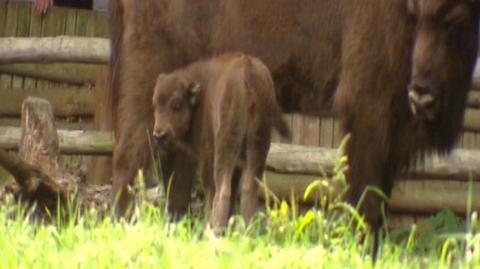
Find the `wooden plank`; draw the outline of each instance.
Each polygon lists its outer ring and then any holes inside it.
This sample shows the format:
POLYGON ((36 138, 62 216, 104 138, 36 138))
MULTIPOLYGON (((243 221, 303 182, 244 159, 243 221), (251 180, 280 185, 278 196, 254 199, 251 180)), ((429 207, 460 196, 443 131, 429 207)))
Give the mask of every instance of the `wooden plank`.
POLYGON ((14 36, 16 35, 17 23, 17 19, 20 6, 18 3, 12 3, 10 2, 7 6, 6 16, 5 20, 4 31, 4 36, 14 36))
POLYGON ((95 37, 101 37, 108 38, 109 35, 108 18, 107 14, 104 12, 93 11, 94 15, 94 23, 95 27, 94 34, 95 37))
MULTIPOLYGON (((24 3, 18 3, 17 17, 17 21, 15 33, 15 37, 24 37, 29 35, 30 13, 31 9, 31 5, 29 3, 28 5, 24 3)), ((12 88, 20 88, 24 87, 24 77, 22 76, 12 76, 12 88)))
MULTIPOLYGON (((38 37, 42 36, 42 32, 44 16, 38 16, 33 8, 31 8, 30 13, 29 37, 38 37)), ((46 82, 29 77, 25 76, 24 83, 24 87, 27 88, 43 87, 46 85, 46 82)))
POLYGON ((2 74, 1 70, 0 73, 0 90, 4 88, 8 88, 12 87, 11 81, 12 83, 11 76, 11 75, 6 74, 2 74))
POLYGON ((0 37, 4 37, 5 36, 4 33, 6 23, 6 19, 8 7, 7 4, 9 2, 0 1, 0 37))
POLYGON ((23 76, 12 76, 12 82, 11 87, 14 88, 23 88, 24 84, 23 83, 23 76))
POLYGON ((480 109, 467 108, 465 111, 464 122, 464 129, 470 131, 480 131, 480 109))
POLYGON ((480 133, 476 132, 478 133, 475 133, 475 149, 480 149, 480 133))
POLYGON ((480 91, 472 90, 469 93, 467 103, 469 107, 476 108, 480 108, 480 91))
POLYGON ((19 116, 21 105, 24 99, 29 96, 33 96, 43 98, 51 102, 55 115, 60 116, 81 116, 92 115, 95 109, 94 92, 92 89, 85 88, 79 89, 66 88, 46 89, 32 88, 30 89, 21 88, 17 89, 5 89, 0 92, 0 115, 5 116, 19 116))
POLYGON ((17 15, 17 23, 16 36, 19 37, 27 37, 29 36, 29 32, 31 16, 30 17, 31 11, 31 4, 20 4, 19 7, 17 15))
MULTIPOLYGON (((19 7, 18 3, 13 3, 9 2, 7 6, 6 5, 7 8, 5 16, 5 23, 3 26, 3 36, 15 36, 16 34, 17 22, 17 16, 19 8, 19 7)), ((0 76, 0 85, 7 87, 11 87, 12 85, 12 76, 8 75, 4 75, 0 76)), ((4 73, 1 71, 0 69, 0 73, 4 73)))
MULTIPOLYGON (((33 8, 31 8, 30 11, 29 35, 27 36, 34 37, 38 37, 41 35, 42 27, 42 16, 37 16, 33 8)), ((36 86, 37 82, 36 78, 24 77, 24 87, 27 88, 35 88, 36 86)))
POLYGON ((67 10, 66 8, 66 13, 65 32, 64 30, 65 35, 69 36, 73 36, 77 33, 75 32, 76 22, 76 10, 72 8, 68 8, 67 10))
POLYGON ((302 144, 303 132, 304 134, 303 125, 303 119, 302 115, 298 114, 293 114, 292 121, 292 129, 291 127, 292 135, 292 143, 295 144, 302 144))
MULTIPOLYGON (((17 75, 55 81, 76 84, 94 84, 97 72, 99 66, 91 64, 10 64, 6 65, 0 65, 0 73, 17 75)), ((37 83, 37 87, 46 88, 46 85, 44 85, 37 83)))
POLYGON ((471 132, 464 132, 462 142, 460 146, 462 147, 460 148, 471 149, 475 149, 476 141, 475 133, 471 132))
POLYGON ((333 146, 334 125, 334 119, 329 117, 325 117, 321 119, 320 144, 321 147, 330 148, 334 147, 333 146))
POLYGON ((46 37, 47 36, 56 36, 61 35, 63 34, 65 30, 66 20, 66 9, 64 8, 54 6, 50 10, 45 17, 44 22, 43 20, 42 36, 46 37))
POLYGON ((334 119, 334 127, 333 144, 333 148, 337 148, 340 144, 343 138, 343 133, 341 130, 341 125, 340 120, 336 119, 334 119))
MULTIPOLYGON (((112 115, 111 110, 112 112, 111 103, 112 105, 111 95, 109 94, 108 75, 108 68, 106 66, 100 70, 95 86, 95 111, 94 124, 96 130, 111 131, 113 127, 112 115)), ((90 184, 98 184, 96 185, 108 184, 112 176, 112 158, 110 157, 101 156, 92 158, 88 167, 87 182, 90 184)))
MULTIPOLYGON (((65 30, 66 16, 65 9, 59 7, 53 6, 47 14, 43 22, 42 29, 42 37, 51 36, 57 36, 63 34, 65 30)), ((44 88, 55 87, 56 83, 47 78, 47 81, 41 83, 44 88)), ((67 71, 60 68, 57 72, 63 74, 67 71)))
POLYGON ((86 30, 85 30, 86 32, 84 36, 89 37, 94 37, 95 35, 96 27, 95 22, 96 24, 95 17, 95 12, 90 10, 88 10, 86 22, 86 27, 85 25, 86 30))
MULTIPOLYGON (((21 37, 28 36, 29 32, 30 10, 30 5, 26 6, 23 2, 18 4, 17 19, 17 26, 15 36, 17 37, 21 37)), ((12 87, 15 88, 22 88, 24 85, 24 78, 21 76, 12 76, 12 87)))
POLYGON ((88 23, 90 16, 90 11, 81 9, 77 9, 76 12, 77 13, 76 18, 76 23, 75 32, 76 36, 87 36, 88 28, 88 23))
MULTIPOLYGON (((46 88, 50 87, 50 85, 48 81, 49 79, 48 77, 36 76, 31 73, 36 66, 18 65, 12 65, 7 67, 12 68, 17 68, 17 71, 24 72, 25 77, 26 76, 31 77, 36 79, 36 86, 40 88, 46 88)), ((48 13, 42 16, 41 25, 40 36, 42 37, 50 35, 50 26, 52 22, 52 20, 50 12, 46 12, 48 13)), ((44 68, 37 68, 37 70, 41 70, 43 73, 44 68)), ((49 76, 53 72, 46 72, 49 76)), ((54 73, 58 73, 62 71, 60 70, 56 72, 54 73)), ((56 7, 52 7, 53 10, 56 7)))
MULTIPOLYGON (((390 209, 397 212, 435 212, 444 208, 448 208, 457 213, 465 213, 467 208, 467 199, 469 191, 469 182, 464 182, 437 180, 412 181, 405 180, 395 182, 389 206, 390 209)), ((472 210, 476 211, 480 210, 480 183, 475 181, 472 185, 472 210)))
MULTIPOLYGON (((294 132, 293 125, 293 114, 284 114, 284 116, 283 116, 287 124, 287 125, 290 129, 292 133, 294 132)), ((283 143, 291 144, 292 143, 292 139, 280 138, 279 142, 280 140, 283 143)))
POLYGON ((320 121, 319 117, 309 116, 304 116, 304 130, 305 130, 302 143, 303 145, 314 146, 319 146, 320 128, 320 121))

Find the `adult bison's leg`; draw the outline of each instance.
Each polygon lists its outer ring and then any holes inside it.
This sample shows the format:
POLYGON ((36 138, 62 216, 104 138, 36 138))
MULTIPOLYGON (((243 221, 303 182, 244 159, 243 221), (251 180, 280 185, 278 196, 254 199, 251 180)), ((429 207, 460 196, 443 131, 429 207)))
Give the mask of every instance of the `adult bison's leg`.
MULTIPOLYGON (((382 77, 366 76, 356 80, 347 78, 339 86, 336 98, 336 104, 342 118, 343 132, 352 134, 347 144, 346 152, 349 166, 347 173, 347 180, 350 187, 346 197, 348 202, 355 206, 359 206, 361 213, 370 227, 374 237, 373 255, 376 256, 378 249, 378 231, 382 224, 382 205, 388 203, 374 188, 378 189, 388 198, 391 193, 393 182, 398 173, 408 162, 412 146, 407 144, 408 131, 402 124, 405 120, 406 101, 400 91, 404 89, 402 81, 391 79, 387 73, 382 77), (406 133, 400 137, 399 133, 406 133), (391 83, 385 82, 390 79, 391 83)), ((392 76, 399 75, 400 72, 391 72, 392 76)))
MULTIPOLYGON (((118 80, 115 97, 115 132, 116 144, 114 150, 112 202, 117 202, 116 214, 122 217, 132 200, 127 187, 132 185, 139 169, 147 170, 151 165, 152 144, 150 140, 154 124, 152 102, 153 90, 156 78, 169 62, 167 57, 157 52, 154 44, 144 44, 132 38, 123 40, 122 50, 118 57, 121 57, 121 67, 116 75, 118 80), (141 51, 138 47, 142 47, 141 51)), ((163 172, 166 177, 172 169, 168 158, 162 158, 163 172)))
POLYGON ((381 224, 381 206, 382 202, 387 202, 382 200, 381 196, 370 187, 376 188, 387 195, 389 195, 390 190, 385 188, 385 181, 392 180, 385 177, 386 173, 385 169, 385 165, 387 161, 385 149, 380 146, 375 147, 371 142, 376 141, 374 131, 371 134, 370 141, 365 141, 369 139, 363 136, 358 130, 351 130, 351 139, 348 143, 346 153, 349 160, 349 167, 347 174, 349 189, 346 200, 354 206, 359 206, 360 210, 373 232, 377 232, 381 224))
MULTIPOLYGON (((149 153, 147 139, 145 139, 146 135, 146 131, 142 132, 138 131, 126 131, 120 134, 120 138, 114 150, 113 169, 113 178, 112 201, 116 207, 116 216, 124 216, 133 200, 129 188, 133 183, 139 169, 146 169, 150 159, 148 153, 149 153)), ((145 125, 141 124, 138 126, 131 126, 132 129, 146 127, 145 125)), ((147 130, 147 128, 143 128, 143 130, 147 130)))
POLYGON ((382 205, 386 205, 389 201, 385 201, 379 193, 373 190, 373 188, 379 190, 389 197, 394 174, 387 171, 387 165, 390 161, 388 155, 389 148, 385 142, 389 140, 385 129, 377 125, 384 124, 388 125, 388 119, 379 119, 372 115, 367 115, 363 114, 353 118, 350 127, 345 130, 351 134, 350 139, 347 144, 346 153, 348 158, 349 166, 347 173, 347 180, 349 187, 346 199, 352 206, 359 207, 360 212, 369 226, 373 236, 373 257, 376 257, 378 249, 378 242, 379 230, 382 224, 382 205))
POLYGON ((197 167, 197 163, 194 156, 181 150, 178 150, 175 155, 173 167, 175 168, 171 177, 164 177, 165 188, 166 188, 168 200, 167 208, 171 216, 176 219, 183 216, 187 211, 190 200, 192 187, 197 167))
POLYGON ((153 91, 154 75, 144 71, 143 75, 139 75, 131 72, 130 68, 138 67, 139 63, 129 58, 129 64, 122 67, 121 83, 119 87, 119 98, 116 110, 116 124, 115 129, 116 143, 113 156, 113 177, 112 202, 116 202, 116 212, 118 216, 123 216, 132 200, 128 189, 133 183, 136 175, 139 169, 147 170, 150 166, 152 149, 150 147, 149 138, 153 125, 153 112, 150 104, 153 91))
POLYGON ((410 75, 411 43, 412 38, 409 20, 399 3, 386 1, 368 1, 373 5, 360 9, 352 9, 349 25, 343 34, 343 42, 339 83, 335 97, 335 107, 341 118, 344 132, 352 134, 346 150, 349 163, 347 174, 349 188, 347 200, 356 207, 361 201, 360 209, 375 236, 382 223, 381 206, 383 202, 388 203, 377 192, 369 191, 369 186, 377 188, 389 198, 392 187, 392 183, 400 170, 408 161, 410 144, 404 139, 415 134, 409 133, 405 126, 409 120, 406 91, 410 75), (370 16, 376 13, 382 13, 380 17, 370 16), (365 199, 359 200, 365 192, 365 199), (387 33, 382 36, 377 33, 387 33))
MULTIPOLYGON (((381 204, 386 202, 378 192, 372 191, 375 187, 389 197, 394 179, 401 165, 392 153, 393 127, 401 117, 395 110, 402 105, 392 105, 392 99, 396 95, 398 83, 384 83, 388 78, 388 73, 384 77, 368 76, 372 73, 365 73, 360 77, 356 71, 353 76, 347 76, 350 72, 344 72, 345 77, 341 79, 336 98, 336 105, 342 121, 343 132, 352 134, 347 144, 346 152, 349 166, 347 173, 347 178, 349 189, 346 200, 354 206, 360 206, 360 210, 375 236, 382 223, 381 204)), ((397 103, 401 104, 402 98, 396 98, 397 103)), ((403 141, 395 141, 400 144, 403 141)))
MULTIPOLYGON (((111 14, 112 42, 112 61, 118 68, 112 69, 114 114, 115 118, 115 131, 116 145, 114 151, 113 184, 112 199, 118 199, 118 213, 122 216, 131 200, 131 198, 127 191, 128 186, 132 184, 138 169, 147 169, 151 164, 149 135, 152 131, 153 123, 152 97, 155 81, 159 73, 169 70, 181 64, 179 58, 175 53, 170 38, 167 33, 162 30, 165 25, 163 20, 167 11, 161 1, 145 1, 123 0, 121 1, 111 1, 115 11, 111 14)), ((162 158, 164 177, 168 177, 172 169, 173 161, 169 156, 162 158)), ((182 191, 174 185, 169 197, 173 199, 177 198, 177 190, 182 191)), ((169 204, 178 204, 183 208, 187 201, 179 201, 169 204)), ((178 199, 186 199, 189 195, 181 193, 178 199)), ((184 173, 180 171, 175 178, 180 176, 184 173)), ((186 176, 185 180, 190 181, 190 177, 186 176)), ((181 169, 191 169, 186 166, 181 169)), ((184 179, 180 179, 173 182, 178 182, 184 179)))

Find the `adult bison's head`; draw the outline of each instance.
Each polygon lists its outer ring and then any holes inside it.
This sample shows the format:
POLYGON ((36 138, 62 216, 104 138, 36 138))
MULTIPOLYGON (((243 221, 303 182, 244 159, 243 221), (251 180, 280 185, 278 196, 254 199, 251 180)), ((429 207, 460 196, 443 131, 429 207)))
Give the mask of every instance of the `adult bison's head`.
POLYGON ((408 98, 411 111, 416 119, 425 122, 447 125, 453 122, 461 121, 477 55, 478 43, 478 34, 479 0, 408 0, 408 9, 416 25, 413 54, 411 79, 408 89, 408 98))

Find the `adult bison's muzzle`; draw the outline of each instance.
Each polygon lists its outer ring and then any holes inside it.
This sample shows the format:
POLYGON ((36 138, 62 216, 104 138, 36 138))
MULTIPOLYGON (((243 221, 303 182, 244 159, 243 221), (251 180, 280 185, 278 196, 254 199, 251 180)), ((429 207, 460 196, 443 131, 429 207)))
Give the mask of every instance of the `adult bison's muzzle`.
POLYGON ((437 91, 433 90, 436 89, 428 83, 415 80, 413 80, 408 87, 408 100, 411 112, 417 118, 421 120, 426 120, 433 121, 436 117, 438 113, 439 109, 439 104, 437 91))

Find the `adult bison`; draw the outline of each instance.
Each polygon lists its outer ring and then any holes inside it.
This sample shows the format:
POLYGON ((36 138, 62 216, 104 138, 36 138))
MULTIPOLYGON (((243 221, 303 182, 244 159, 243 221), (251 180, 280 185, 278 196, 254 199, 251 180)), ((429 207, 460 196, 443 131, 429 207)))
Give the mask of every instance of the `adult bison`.
MULTIPOLYGON (((239 51, 258 57, 267 64, 274 77, 279 102, 285 111, 317 115, 334 110, 340 117, 344 133, 352 133, 347 149, 349 160, 348 180, 350 185, 348 200, 355 205, 368 184, 379 187, 389 196, 393 181, 413 160, 432 152, 446 153, 453 147, 461 128, 466 99, 476 58, 478 29, 479 3, 473 0, 322 0, 315 1, 273 0, 142 0, 111 0, 112 44, 112 65, 116 143, 114 154, 114 178, 113 193, 119 197, 119 213, 124 211, 130 198, 126 190, 139 168, 148 168, 150 164, 148 135, 154 124, 151 98, 157 74, 170 71, 198 59, 228 51, 239 51)), ((180 151, 162 159, 165 174, 175 173, 170 194, 169 211, 181 215, 187 208, 194 172, 195 160, 180 151)), ((379 198, 371 194, 365 201, 363 212, 374 230, 380 225, 379 198)))

